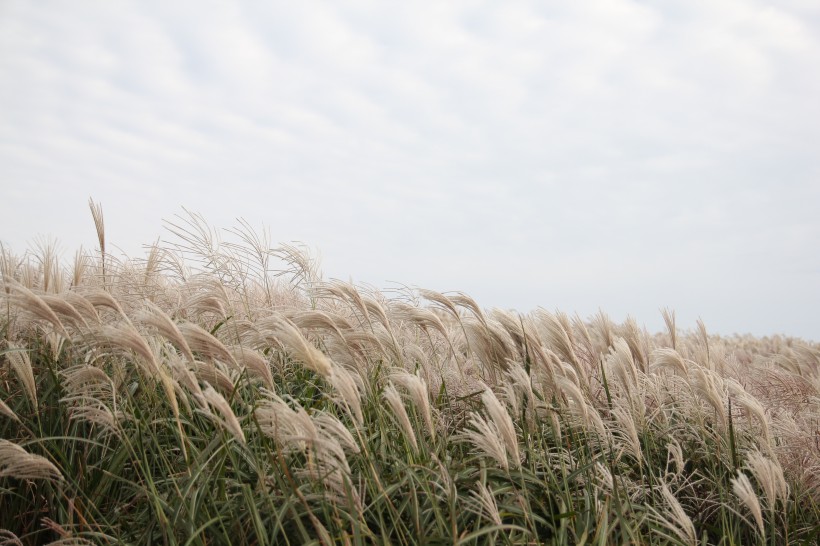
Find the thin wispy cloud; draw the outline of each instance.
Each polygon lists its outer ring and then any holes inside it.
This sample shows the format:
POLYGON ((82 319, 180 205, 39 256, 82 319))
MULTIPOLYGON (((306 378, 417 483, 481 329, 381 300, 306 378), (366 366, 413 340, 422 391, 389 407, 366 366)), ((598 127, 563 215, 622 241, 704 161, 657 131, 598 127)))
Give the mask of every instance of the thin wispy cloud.
POLYGON ((820 239, 820 161, 815 150, 820 137, 820 10, 810 2, 783 2, 776 6, 746 1, 643 3, 626 0, 601 0, 554 7, 535 3, 450 3, 302 2, 289 4, 146 2, 47 4, 5 2, 0 9, 0 239, 20 250, 39 233, 54 234, 68 247, 93 245, 94 236, 84 204, 90 195, 104 204, 110 240, 132 254, 162 233, 161 221, 189 207, 219 226, 231 226, 235 217, 270 226, 274 240, 302 240, 321 251, 326 275, 384 285, 390 281, 472 293, 482 304, 527 310, 538 305, 588 315, 601 307, 618 319, 630 312, 650 328, 660 328, 659 306, 676 307, 683 326, 702 316, 710 328, 722 332, 786 333, 818 338, 810 317, 820 301, 820 256, 811 250, 820 239))

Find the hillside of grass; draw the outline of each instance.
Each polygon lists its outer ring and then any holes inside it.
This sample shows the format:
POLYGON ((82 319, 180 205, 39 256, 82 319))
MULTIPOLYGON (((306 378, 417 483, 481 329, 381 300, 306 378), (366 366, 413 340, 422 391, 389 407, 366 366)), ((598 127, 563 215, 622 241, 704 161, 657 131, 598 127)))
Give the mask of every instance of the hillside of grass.
POLYGON ((679 329, 673 311, 663 311, 667 332, 648 333, 631 320, 616 324, 603 313, 585 319, 543 309, 527 314, 484 308, 467 295, 409 288, 395 295, 324 278, 301 247, 275 244, 243 222, 227 232, 229 243, 195 214, 168 221, 168 240, 151 246, 144 259, 117 257, 108 251, 101 209, 91 205, 100 246, 63 263, 50 243, 18 253, 2 246, 0 256, 0 544, 154 544, 177 545, 252 544, 816 544, 820 532, 820 345, 797 339, 711 336, 702 323, 679 329))

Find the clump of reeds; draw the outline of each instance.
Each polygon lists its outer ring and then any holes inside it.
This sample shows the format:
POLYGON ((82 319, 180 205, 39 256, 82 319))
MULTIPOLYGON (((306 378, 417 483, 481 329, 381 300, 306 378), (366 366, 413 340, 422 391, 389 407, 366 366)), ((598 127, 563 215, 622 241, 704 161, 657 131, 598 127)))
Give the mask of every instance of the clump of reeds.
POLYGON ((542 309, 526 315, 482 308, 468 295, 409 289, 394 297, 347 283, 323 281, 316 263, 296 244, 270 248, 270 235, 255 233, 246 223, 219 233, 193 213, 170 222, 171 242, 151 245, 146 259, 118 258, 109 251, 101 207, 91 202, 99 252, 78 252, 70 266, 61 269, 54 245, 45 243, 20 256, 0 246, 0 540, 4 543, 242 543, 405 544, 666 543, 802 544, 817 541, 820 504, 820 346, 793 338, 714 337, 700 320, 693 331, 681 330, 672 311, 662 311, 668 331, 650 336, 632 318, 618 325, 602 312, 588 320, 542 309))

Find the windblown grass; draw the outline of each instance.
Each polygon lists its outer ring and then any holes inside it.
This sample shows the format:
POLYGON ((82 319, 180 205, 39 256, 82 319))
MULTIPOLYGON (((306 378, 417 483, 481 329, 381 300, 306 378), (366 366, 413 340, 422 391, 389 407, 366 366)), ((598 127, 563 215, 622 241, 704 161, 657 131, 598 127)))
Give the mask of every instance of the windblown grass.
POLYGON ((701 322, 694 332, 678 331, 672 311, 663 311, 668 332, 650 335, 630 320, 616 325, 602 312, 588 321, 542 310, 526 315, 483 309, 467 295, 411 290, 391 298, 372 290, 322 278, 314 262, 297 246, 274 248, 245 223, 230 231, 236 242, 225 242, 199 217, 190 213, 168 224, 175 241, 151 247, 145 260, 117 260, 106 250, 101 208, 91 205, 100 246, 98 253, 77 253, 72 265, 63 268, 49 245, 19 256, 0 246, 0 337, 0 544, 70 543, 75 544, 614 544, 808 544, 817 542, 820 512, 820 346, 795 339, 710 336, 701 322))

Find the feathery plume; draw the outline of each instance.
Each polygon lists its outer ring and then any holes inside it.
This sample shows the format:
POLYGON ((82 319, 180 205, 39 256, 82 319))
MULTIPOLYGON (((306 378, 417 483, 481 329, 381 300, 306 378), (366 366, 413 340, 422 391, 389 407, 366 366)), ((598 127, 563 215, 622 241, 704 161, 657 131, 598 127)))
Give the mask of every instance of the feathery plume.
POLYGON ((746 455, 746 465, 763 491, 767 506, 769 510, 774 510, 777 500, 780 499, 785 503, 789 495, 789 487, 785 479, 782 468, 779 463, 765 456, 755 449, 746 455))
POLYGON ((417 410, 421 415, 426 425, 431 439, 436 440, 435 428, 433 423, 432 410, 427 383, 420 377, 410 373, 403 369, 398 368, 391 371, 390 376, 392 381, 407 390, 417 410))
POLYGON ((398 392, 391 382, 384 388, 383 395, 397 420, 403 432, 406 439, 412 447, 414 452, 418 452, 418 445, 415 433, 409 418, 405 407, 398 392))
POLYGON ((731 481, 734 494, 738 497, 743 504, 750 510, 758 527, 758 529, 764 542, 766 535, 764 522, 761 508, 759 500, 749 479, 745 473, 739 470, 737 478, 733 478, 731 481))
POLYGON ((669 460, 673 461, 675 465, 675 476, 681 476, 685 468, 685 463, 681 446, 675 438, 671 438, 671 442, 666 445, 667 453, 667 468, 669 465, 669 460))
POLYGON ((571 332, 567 327, 568 321, 563 313, 552 314, 542 309, 538 311, 538 316, 545 329, 550 344, 560 356, 577 370, 581 369, 581 366, 574 349, 574 345, 571 332))
POLYGON ((59 373, 63 376, 63 387, 67 393, 60 402, 69 406, 69 418, 97 424, 104 430, 118 435, 120 431, 119 423, 123 416, 122 412, 117 410, 117 391, 111 378, 101 369, 90 365, 81 364, 64 370, 59 373))
POLYGON ((177 329, 184 338, 190 351, 194 351, 209 358, 220 360, 238 369, 238 364, 231 353, 221 341, 203 328, 191 322, 187 322, 177 325, 177 329))
POLYGON ((325 377, 329 377, 333 372, 333 367, 327 356, 309 342, 292 322, 282 316, 275 316, 264 320, 260 325, 260 333, 265 338, 272 338, 289 349, 292 356, 308 368, 325 377))
POLYGON ((486 317, 477 303, 474 299, 462 293, 458 293, 449 297, 449 299, 453 304, 466 309, 470 311, 481 324, 486 325, 486 317))
POLYGON ((37 398, 37 392, 36 383, 29 355, 28 350, 12 342, 9 342, 6 356, 12 368, 15 372, 33 408, 38 407, 37 398))
POLYGON ((602 352, 607 352, 613 345, 614 339, 612 322, 606 313, 599 309, 598 313, 592 318, 592 325, 600 338, 602 345, 602 352))
POLYGON ((274 383, 272 371, 267 359, 258 351, 240 345, 236 345, 229 348, 234 358, 239 364, 245 368, 250 376, 260 379, 268 389, 274 389, 274 383))
POLYGON ((639 465, 642 461, 642 451, 637 428, 633 415, 629 410, 617 404, 611 411, 613 417, 615 422, 620 425, 621 436, 628 450, 635 458, 639 465))
POLYGON ((608 375, 616 377, 621 386, 625 388, 631 398, 638 386, 638 373, 632 353, 627 342, 622 338, 618 337, 615 340, 606 361, 609 368, 616 373, 608 375))
POLYGON ((496 428, 500 433, 506 448, 512 459, 514 467, 520 466, 520 455, 518 442, 514 424, 507 410, 501 403, 491 389, 485 386, 485 389, 482 395, 482 400, 486 409, 496 428))
POLYGON ((6 290, 11 292, 11 299, 12 303, 22 310, 27 312, 39 319, 44 320, 52 325, 56 331, 66 338, 70 337, 58 317, 42 298, 21 284, 12 280, 5 283, 6 290))
POLYGON ((728 421, 728 417, 726 407, 724 406, 723 379, 716 373, 706 368, 698 366, 694 368, 690 383, 694 391, 712 407, 721 425, 726 428, 728 421))
POLYGON ((757 398, 744 389, 742 385, 733 379, 730 378, 725 381, 730 393, 733 397, 736 404, 755 417, 760 425, 763 436, 763 445, 770 450, 772 449, 772 440, 769 423, 769 420, 766 415, 764 407, 757 398))
POLYGON ((127 351, 132 351, 141 358, 137 362, 147 365, 148 376, 150 376, 158 372, 159 366, 152 349, 150 345, 137 329, 129 322, 120 322, 113 324, 108 324, 104 325, 97 331, 100 341, 112 347, 127 351))
POLYGON ((565 376, 557 377, 557 386, 568 402, 567 406, 576 417, 580 418, 583 425, 588 427, 590 423, 588 406, 583 393, 576 383, 576 382, 565 376))
POLYGON ((504 442, 501 439, 501 434, 496 425, 492 420, 486 420, 480 414, 473 413, 468 423, 472 427, 467 429, 458 437, 461 439, 470 443, 481 453, 495 460, 501 468, 508 472, 509 469, 509 462, 504 442))
POLYGON ((140 323, 154 327, 161 335, 173 343, 191 363, 195 360, 191 349, 187 341, 178 327, 171 318, 161 309, 155 304, 147 300, 145 309, 138 313, 136 319, 140 323))
POLYGON ((476 491, 471 491, 470 495, 478 506, 480 514, 484 515, 489 521, 498 526, 502 525, 502 521, 494 495, 487 486, 487 485, 481 482, 476 482, 476 491))
MULTIPOLYGON (((679 540, 683 543, 692 546, 696 546, 698 542, 697 534, 693 523, 691 519, 686 513, 682 506, 675 496, 670 490, 666 483, 661 483, 661 493, 666 505, 666 509, 662 512, 653 506, 648 506, 653 519, 671 532, 679 540)), ((665 533, 660 534, 666 537, 665 533)))
POLYGON ((89 198, 89 206, 95 226, 101 253, 104 257, 106 251, 105 236, 103 213, 101 204, 93 202, 93 199, 89 198))
POLYGON ((84 297, 75 291, 70 291, 61 295, 82 317, 86 326, 87 326, 89 321, 93 322, 95 325, 100 323, 100 317, 93 305, 84 297))
POLYGON ((236 370, 231 373, 224 364, 218 361, 211 362, 195 361, 193 367, 193 372, 196 378, 217 388, 220 392, 231 395, 234 390, 236 370))
POLYGON ((652 352, 650 370, 655 371, 662 369, 666 369, 674 371, 683 377, 688 377, 688 368, 684 360, 681 356, 675 349, 667 348, 659 348, 652 352))
POLYGON ((95 308, 102 307, 107 307, 117 312, 122 318, 128 322, 130 321, 120 305, 106 290, 94 289, 83 293, 84 298, 95 308))
POLYGON ((338 396, 334 396, 334 400, 350 414, 358 426, 362 426, 364 422, 361 406, 361 394, 359 385, 362 381, 359 375, 340 366, 333 366, 333 373, 326 379, 331 383, 338 396), (354 373, 358 378, 358 383, 354 377, 354 373))
POLYGON ((221 418, 217 419, 220 425, 227 431, 234 436, 236 440, 243 444, 247 443, 246 442, 245 436, 237 417, 228 403, 222 395, 216 392, 209 384, 202 393, 206 401, 215 409, 221 418))
POLYGON ((677 333, 675 311, 665 308, 661 310, 664 321, 670 336, 671 343, 671 347, 673 350, 677 350, 677 333))
POLYGON ((44 302, 56 313, 68 318, 76 325, 88 328, 88 325, 84 318, 79 312, 64 296, 60 296, 44 294, 41 297, 44 302))
POLYGON ((646 344, 647 342, 645 332, 643 336, 637 323, 633 317, 629 316, 620 328, 621 336, 627 344, 632 355, 635 365, 641 372, 646 373, 647 365, 646 344))
POLYGON ((24 544, 19 538, 19 537, 12 532, 4 529, 0 530, 0 546, 24 546, 24 544))
POLYGON ((7 477, 18 479, 42 479, 54 481, 59 481, 63 479, 61 473, 51 461, 39 455, 29 453, 21 447, 4 439, 0 439, 0 478, 7 477))
POLYGON ((9 406, 0 398, 0 414, 5 415, 16 422, 20 422, 19 418, 9 406))

